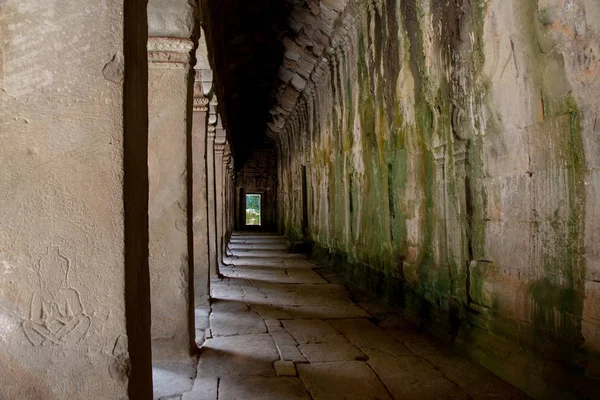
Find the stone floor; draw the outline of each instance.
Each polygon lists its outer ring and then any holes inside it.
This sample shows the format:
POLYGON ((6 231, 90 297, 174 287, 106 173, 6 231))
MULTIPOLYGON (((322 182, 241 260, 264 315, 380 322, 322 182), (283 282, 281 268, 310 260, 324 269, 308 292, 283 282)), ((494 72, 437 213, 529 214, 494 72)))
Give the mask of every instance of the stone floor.
POLYGON ((446 349, 432 337, 414 329, 392 310, 364 294, 347 289, 340 278, 330 270, 313 264, 302 255, 285 253, 286 239, 274 235, 237 233, 232 239, 230 247, 233 256, 228 259, 229 266, 222 269, 223 279, 212 284, 213 301, 208 326, 202 333, 205 337, 192 390, 169 398, 188 400, 321 399, 473 399, 488 398, 519 399, 527 396, 480 367, 446 349))

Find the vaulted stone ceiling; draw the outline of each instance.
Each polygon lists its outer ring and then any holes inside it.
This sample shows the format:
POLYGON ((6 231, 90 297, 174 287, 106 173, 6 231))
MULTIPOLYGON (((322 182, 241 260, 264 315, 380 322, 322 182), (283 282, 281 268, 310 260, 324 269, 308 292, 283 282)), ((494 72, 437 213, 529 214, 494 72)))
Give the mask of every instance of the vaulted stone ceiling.
POLYGON ((237 162, 243 161, 254 146, 269 138, 274 141, 283 129, 287 117, 310 80, 311 75, 326 49, 337 19, 343 11, 348 0, 266 0, 258 1, 236 0, 202 0, 203 22, 215 72, 220 109, 226 127, 231 137, 237 162))

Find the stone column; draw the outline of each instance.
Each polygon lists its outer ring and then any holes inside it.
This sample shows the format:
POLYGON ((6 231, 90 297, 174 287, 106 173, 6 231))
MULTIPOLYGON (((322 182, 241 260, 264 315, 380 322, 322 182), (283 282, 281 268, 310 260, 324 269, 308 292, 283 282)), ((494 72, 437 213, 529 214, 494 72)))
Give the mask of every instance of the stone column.
POLYGON ((222 173, 223 175, 223 195, 222 200, 223 204, 222 213, 222 228, 223 236, 221 244, 222 246, 223 257, 227 257, 227 247, 229 238, 228 219, 229 193, 230 188, 229 183, 229 175, 228 170, 231 158, 231 151, 229 142, 227 141, 225 144, 223 155, 222 173))
MULTIPOLYGON (((211 262, 210 239, 209 184, 209 163, 214 163, 214 156, 213 152, 214 134, 211 141, 208 136, 210 108, 210 99, 212 95, 213 75, 208 59, 208 53, 203 30, 196 51, 195 81, 194 90, 194 114, 191 151, 193 174, 192 183, 193 187, 192 194, 193 213, 194 259, 194 293, 196 307, 208 305, 210 301, 210 266, 211 262)), ((216 256, 213 256, 213 264, 216 260, 216 256)))
POLYGON ((217 278, 219 274, 217 250, 216 206, 215 161, 215 143, 216 125, 218 117, 216 112, 217 102, 215 95, 212 101, 211 99, 207 141, 207 166, 208 188, 207 192, 208 196, 208 218, 209 240, 209 251, 210 273, 210 278, 217 278))
POLYGON ((228 177, 229 181, 228 190, 228 207, 227 205, 228 217, 227 225, 228 233, 228 237, 230 238, 233 232, 234 228, 235 202, 235 188, 234 161, 232 156, 228 165, 228 177))
POLYGON ((146 5, 140 0, 101 2, 85 0, 77 4, 36 1, 4 0, 1 5, 0 46, 0 211, 0 399, 150 399, 152 395, 149 331, 150 327, 149 300, 147 222, 147 116, 146 5))
POLYGON ((447 261, 446 257, 447 253, 446 246, 447 248, 446 215, 446 169, 445 165, 446 161, 446 145, 439 145, 433 149, 433 153, 435 169, 435 214, 436 216, 434 228, 434 256, 435 262, 439 265, 446 265, 447 261))
POLYGON ((215 197, 216 211, 217 255, 218 265, 220 268, 223 264, 223 241, 224 237, 223 228, 223 202, 224 184, 223 161, 226 140, 225 131, 222 127, 218 126, 216 131, 214 151, 215 155, 215 197))
MULTIPOLYGON (((193 220, 192 219, 194 270, 194 306, 208 305, 210 301, 209 253, 208 234, 208 221, 207 168, 207 145, 208 99, 200 88, 200 93, 195 93, 198 89, 196 86, 194 98, 193 113, 192 143, 190 156, 192 160, 191 164, 192 170, 192 198, 193 220)), ((196 85, 201 85, 201 71, 196 71, 196 85)))
POLYGON ((150 281, 151 285, 153 361, 180 359, 189 355, 193 347, 193 333, 191 277, 189 246, 191 235, 188 225, 188 124, 190 64, 190 53, 194 45, 189 39, 150 37, 148 41, 149 67, 148 91, 149 123, 149 217, 150 281))

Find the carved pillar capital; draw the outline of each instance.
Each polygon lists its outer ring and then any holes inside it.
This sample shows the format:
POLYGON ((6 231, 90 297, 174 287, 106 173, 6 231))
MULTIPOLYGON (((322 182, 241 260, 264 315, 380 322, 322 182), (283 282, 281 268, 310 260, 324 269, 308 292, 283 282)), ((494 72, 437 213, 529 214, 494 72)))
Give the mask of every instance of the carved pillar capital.
POLYGON ((151 67, 158 68, 190 68, 190 52, 193 50, 194 46, 192 41, 188 39, 165 37, 149 37, 147 42, 148 60, 151 67))
POLYGON ((197 97, 203 96, 210 99, 212 97, 213 89, 213 71, 209 69, 203 69, 195 68, 194 89, 194 96, 197 97))
POLYGON ((441 145, 436 147, 433 149, 433 154, 436 168, 439 170, 443 170, 445 165, 446 151, 446 147, 445 145, 441 145))
POLYGON ((464 176, 466 168, 468 152, 468 141, 458 140, 453 141, 453 147, 454 163, 457 171, 460 176, 464 176))
POLYGON ((207 131, 207 135, 209 139, 214 141, 215 137, 216 131, 215 127, 213 125, 209 125, 207 131))
POLYGON ((227 144, 227 136, 226 131, 222 126, 221 119, 219 116, 216 126, 215 143, 217 143, 223 145, 227 144))
POLYGON ((210 100, 206 97, 201 96, 203 97, 194 97, 193 102, 193 111, 196 112, 204 112, 204 113, 208 112, 209 108, 208 107, 210 100))
POLYGON ((216 143, 215 141, 214 149, 215 153, 221 156, 223 156, 224 151, 225 147, 225 144, 223 143, 216 143))

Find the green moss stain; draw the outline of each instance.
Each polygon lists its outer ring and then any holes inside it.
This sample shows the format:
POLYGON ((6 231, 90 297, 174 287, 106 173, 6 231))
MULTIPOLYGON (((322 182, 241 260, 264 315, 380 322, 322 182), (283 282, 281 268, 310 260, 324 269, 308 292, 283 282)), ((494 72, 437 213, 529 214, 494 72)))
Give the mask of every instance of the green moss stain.
POLYGON ((539 173, 544 174, 541 178, 552 183, 550 191, 537 200, 543 205, 548 203, 544 196, 566 196, 564 205, 559 204, 553 214, 538 220, 533 224, 536 255, 541 263, 540 278, 529 286, 529 293, 533 300, 531 317, 536 335, 544 340, 534 341, 534 345, 543 346, 547 340, 558 342, 563 348, 569 348, 569 354, 577 354, 570 349, 577 349, 582 343, 581 323, 585 288, 584 232, 585 228, 585 162, 580 120, 581 114, 575 100, 571 95, 565 71, 564 60, 559 52, 550 51, 555 45, 546 30, 548 14, 537 10, 537 5, 532 2, 527 5, 528 15, 524 16, 528 23, 527 31, 531 56, 528 60, 530 69, 534 72, 534 81, 540 92, 541 127, 548 138, 544 145, 539 144, 539 150, 548 152, 546 158, 550 161, 539 173))
MULTIPOLYGON (((311 183, 311 237, 324 257, 339 265, 349 277, 366 289, 379 291, 396 304, 401 304, 427 320, 436 320, 441 309, 452 315, 450 325, 455 327, 469 305, 468 290, 477 298, 492 298, 489 316, 477 315, 483 327, 510 340, 520 341, 527 327, 509 323, 499 315, 498 298, 487 292, 486 276, 469 276, 468 261, 485 262, 488 225, 487 160, 491 140, 501 140, 503 129, 496 115, 483 74, 484 57, 483 30, 486 0, 433 0, 431 6, 441 30, 434 29, 434 39, 422 36, 429 19, 418 0, 383 0, 370 15, 358 15, 354 42, 349 49, 341 49, 329 65, 330 83, 317 87, 317 101, 296 133, 311 125, 307 165, 311 183), (397 85, 399 78, 410 75, 415 85, 412 94, 397 85), (440 178, 439 161, 433 158, 445 147, 444 176, 440 178), (452 113, 456 106, 463 110, 468 122, 455 122, 452 113), (435 50, 441 55, 441 65, 427 61, 425 54, 435 50), (458 146, 466 146, 466 161, 458 164, 455 152, 458 146), (402 114, 414 106, 414 116, 402 114), (467 137, 457 137, 456 128, 467 137), (433 39, 434 49, 426 49, 433 39), (355 126, 361 127, 356 137, 355 126)), ((552 171, 534 171, 534 178, 543 173, 554 174, 549 181, 558 183, 556 190, 565 195, 564 209, 544 221, 535 221, 537 232, 532 236, 542 257, 537 280, 529 286, 531 321, 537 338, 548 338, 576 346, 580 345, 585 271, 583 248, 585 200, 585 161, 580 129, 581 112, 569 92, 563 62, 543 30, 549 16, 537 12, 535 2, 527 0, 518 10, 525 20, 518 22, 530 39, 527 51, 530 64, 524 72, 530 75, 541 106, 541 128, 551 133, 554 166, 552 171)), ((290 172, 283 175, 288 192, 293 190, 294 169, 299 168, 298 161, 282 157, 290 172)), ((292 233, 299 219, 292 216, 299 211, 284 206, 286 225, 292 233)), ((355 6, 368 8, 360 1, 355 6)), ((291 206, 293 198, 285 199, 291 206)))
MULTIPOLYGON (((585 218, 585 188, 584 184, 585 170, 584 152, 580 129, 580 114, 574 100, 569 96, 564 102, 569 111, 568 132, 558 132, 567 136, 561 151, 566 163, 563 175, 561 168, 554 179, 563 184, 568 194, 568 215, 566 219, 557 212, 549 225, 556 240, 552 247, 542 247, 542 258, 545 277, 533 283, 530 287, 530 294, 534 300, 533 315, 534 328, 539 335, 578 348, 583 342, 581 326, 585 288, 584 230, 585 218), (561 177, 566 177, 565 181, 561 182, 561 177)), ((536 233, 542 237, 549 233, 541 230, 536 233)))

